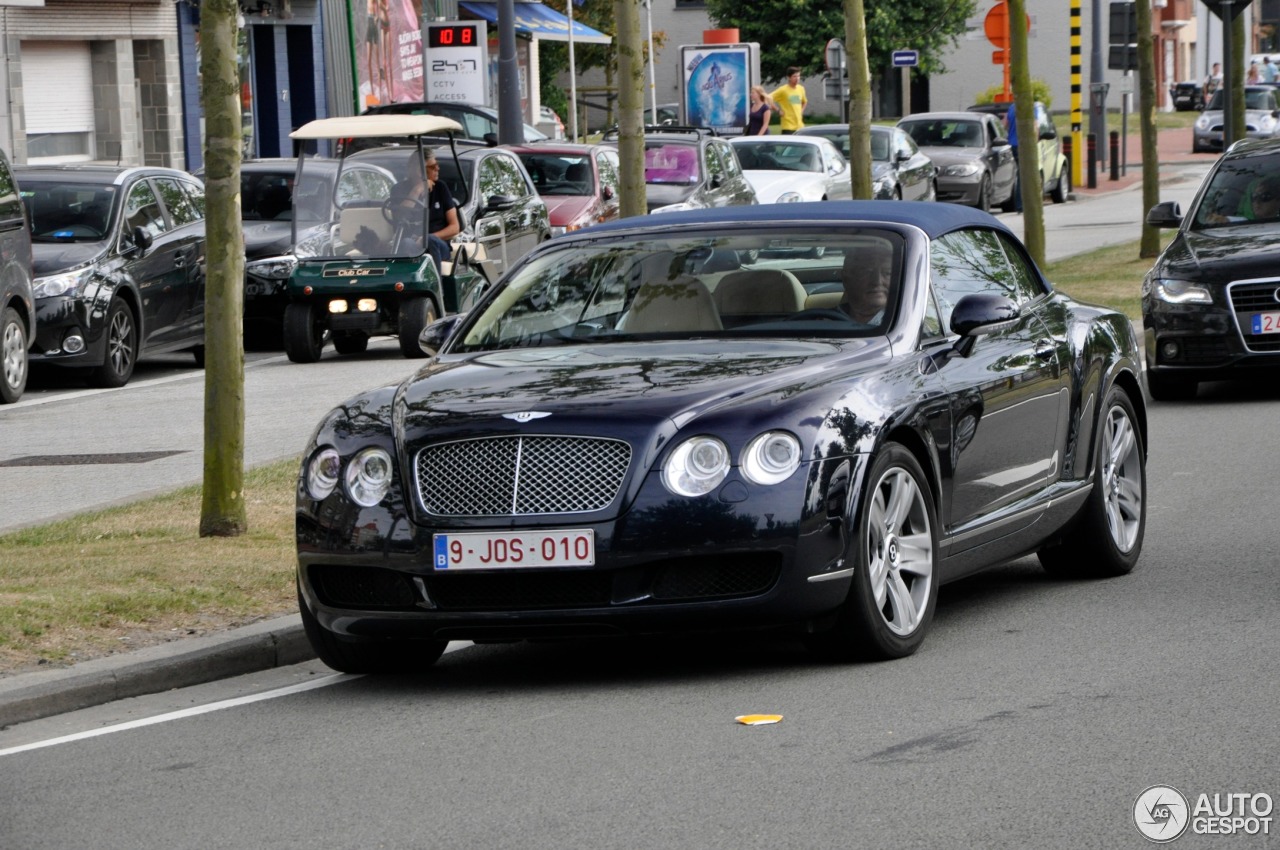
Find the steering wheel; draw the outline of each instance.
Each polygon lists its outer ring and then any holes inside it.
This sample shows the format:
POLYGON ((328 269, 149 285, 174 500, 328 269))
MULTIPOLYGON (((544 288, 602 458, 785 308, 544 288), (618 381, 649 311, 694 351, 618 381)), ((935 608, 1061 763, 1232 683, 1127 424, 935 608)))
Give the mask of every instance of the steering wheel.
POLYGON ((801 321, 813 319, 831 321, 838 321, 844 323, 853 323, 851 317, 842 311, 837 309, 829 308, 810 308, 788 316, 788 321, 801 321))
POLYGON ((425 199, 407 198, 389 199, 383 203, 381 210, 384 219, 389 223, 394 224, 398 223, 398 217, 405 212, 412 211, 425 211, 429 208, 425 199))

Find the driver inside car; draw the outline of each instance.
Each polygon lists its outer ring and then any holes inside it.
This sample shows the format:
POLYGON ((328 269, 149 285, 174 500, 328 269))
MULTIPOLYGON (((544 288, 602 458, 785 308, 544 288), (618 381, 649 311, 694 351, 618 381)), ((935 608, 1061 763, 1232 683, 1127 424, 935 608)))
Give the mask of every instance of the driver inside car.
POLYGON ((391 188, 388 205, 404 246, 415 247, 420 244, 424 211, 426 212, 428 232, 426 250, 434 259, 439 270, 450 257, 452 249, 448 241, 460 232, 456 202, 445 183, 439 179, 440 165, 433 152, 429 150, 425 152, 425 181, 423 170, 416 167, 416 157, 409 162, 405 178, 391 188))
POLYGON ((869 249, 847 252, 843 260, 841 276, 844 292, 838 308, 848 314, 857 324, 869 327, 878 325, 882 322, 888 302, 893 275, 893 251, 887 246, 878 246, 869 249))

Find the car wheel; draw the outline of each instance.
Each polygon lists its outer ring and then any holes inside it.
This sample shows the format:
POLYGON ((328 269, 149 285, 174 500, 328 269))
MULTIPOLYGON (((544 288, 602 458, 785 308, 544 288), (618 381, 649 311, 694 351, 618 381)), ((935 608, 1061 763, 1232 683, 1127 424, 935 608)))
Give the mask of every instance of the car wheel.
POLYGON ((1064 164, 1059 176, 1059 178, 1051 193, 1051 200, 1056 204, 1066 203, 1071 191, 1071 173, 1069 164, 1064 164))
POLYGON ((284 316, 284 349, 290 361, 298 363, 312 363, 320 360, 324 343, 324 331, 317 313, 316 305, 309 303, 290 303, 286 308, 284 316))
POLYGON ((107 388, 123 387, 129 380, 135 368, 139 345, 137 329, 132 311, 124 301, 118 297, 113 299, 109 307, 106 328, 106 348, 103 363, 91 372, 89 381, 92 386, 107 388))
POLYGON ((1093 488, 1080 513, 1062 541, 1041 549, 1038 555, 1043 567, 1052 575, 1065 578, 1084 578, 1117 576, 1129 573, 1137 562, 1144 536, 1146 499, 1145 455, 1131 400, 1122 388, 1114 387, 1109 394, 1097 444, 1093 488))
POLYGON ((438 640, 344 639, 324 629, 312 614, 299 593, 298 601, 301 618, 307 638, 319 659, 334 670, 352 674, 381 674, 422 672, 432 666, 443 654, 448 642, 438 640))
POLYGON ((25 326, 17 310, 7 306, 0 315, 0 362, 3 368, 3 379, 0 383, 0 403, 13 403, 19 400, 23 393, 27 382, 29 367, 28 343, 25 326))
POLYGON ((335 349, 339 354, 348 355, 363 353, 368 349, 369 338, 367 334, 355 331, 333 333, 332 339, 335 349))
POLYGON ((935 507, 925 475, 912 453, 899 444, 890 443, 879 453, 867 476, 867 487, 861 498, 857 529, 847 563, 853 570, 851 590, 832 627, 807 637, 809 646, 817 655, 840 660, 879 660, 904 657, 915 652, 923 642, 936 606, 937 590, 935 563, 939 547, 935 507))
POLYGON ((416 296, 404 299, 400 306, 398 329, 399 344, 402 355, 408 358, 422 358, 428 356, 419 343, 419 338, 423 329, 438 318, 434 303, 429 296, 416 296))
POLYGON ((1164 375, 1151 371, 1147 372, 1148 389, 1150 396, 1157 401, 1183 401, 1190 400, 1196 397, 1198 389, 1198 383, 1192 380, 1164 375))
POLYGON ((196 368, 205 368, 205 359, 206 349, 204 345, 199 345, 190 349, 194 359, 196 368))
POLYGON ((980 186, 977 201, 975 205, 978 210, 985 212, 990 212, 990 202, 992 187, 992 182, 989 174, 983 177, 980 186))

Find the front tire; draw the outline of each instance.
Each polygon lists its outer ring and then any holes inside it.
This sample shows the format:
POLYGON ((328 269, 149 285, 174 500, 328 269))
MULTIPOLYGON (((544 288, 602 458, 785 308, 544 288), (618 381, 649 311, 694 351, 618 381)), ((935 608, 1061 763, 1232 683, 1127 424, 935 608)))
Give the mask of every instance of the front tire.
POLYGON ((433 301, 429 296, 414 296, 405 299, 400 306, 398 326, 399 347, 403 356, 413 359, 426 357, 427 353, 420 347, 419 338, 424 328, 439 317, 433 301))
POLYGON ((854 570, 850 592, 831 629, 807 636, 809 646, 817 655, 837 660, 884 660, 904 657, 915 652, 923 642, 935 611, 938 590, 935 566, 939 550, 936 511, 927 480, 915 456, 902 445, 889 442, 879 454, 867 474, 867 486, 860 500, 857 529, 848 562, 854 570))
POLYGON ((977 201, 975 205, 976 209, 983 212, 989 212, 990 208, 992 187, 992 181, 990 175, 988 174, 983 177, 981 182, 977 201))
POLYGON ((28 340, 25 325, 14 307, 6 307, 0 315, 0 361, 3 371, 0 382, 0 403, 10 404, 19 400, 24 392, 29 372, 28 340))
POLYGON ((283 322, 285 351, 290 361, 297 363, 312 363, 320 360, 324 343, 324 332, 317 314, 316 305, 309 303, 290 303, 286 308, 283 322))
POLYGON ((118 388, 127 384, 135 368, 139 347, 138 332, 132 309, 121 299, 117 297, 110 302, 106 327, 106 347, 103 363, 91 372, 89 382, 92 386, 104 388, 118 388))
POLYGON ((1129 573, 1134 567, 1140 554, 1144 535, 1146 502, 1145 453, 1133 406, 1125 390, 1115 386, 1108 396, 1097 445, 1093 488, 1078 517, 1062 541, 1040 550, 1038 557, 1047 573, 1062 578, 1092 578, 1120 576, 1129 573))
POLYGON ((308 640, 320 660, 333 669, 343 673, 364 674, 420 673, 431 667, 444 653, 448 642, 439 640, 343 639, 323 628, 316 619, 299 593, 298 602, 301 617, 308 640))

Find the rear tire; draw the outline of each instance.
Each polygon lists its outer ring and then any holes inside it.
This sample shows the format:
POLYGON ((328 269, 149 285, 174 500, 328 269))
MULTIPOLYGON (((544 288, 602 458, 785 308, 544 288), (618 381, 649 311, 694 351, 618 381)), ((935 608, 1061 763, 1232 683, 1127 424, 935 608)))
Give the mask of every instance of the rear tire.
POLYGON ((805 637, 809 647, 816 655, 834 660, 882 660, 900 658, 914 653, 924 640, 937 604, 936 556, 939 551, 936 511, 927 480, 916 458, 902 445, 888 442, 876 458, 868 472, 866 489, 860 498, 857 531, 845 563, 853 569, 851 589, 831 628, 805 637))
POLYGON ((1051 200, 1056 204, 1064 203, 1068 200, 1071 190, 1071 172, 1069 163, 1065 163, 1063 167, 1058 180, 1051 193, 1051 200))
POLYGON ((7 306, 0 314, 0 364, 4 373, 0 376, 0 403, 9 404, 18 401, 24 392, 29 373, 29 357, 26 327, 16 309, 7 306))
POLYGON ((343 639, 322 627, 311 612, 299 592, 298 605, 307 638, 321 661, 334 670, 351 674, 377 674, 418 673, 427 670, 442 656, 449 642, 439 640, 343 639))
POLYGON ((134 370, 139 349, 138 332, 133 312, 123 300, 117 297, 110 302, 105 332, 106 344, 103 363, 90 373, 89 382, 92 386, 104 388, 117 388, 126 385, 134 370))
POLYGON ((324 343, 323 329, 317 314, 316 305, 309 303, 290 303, 286 308, 283 322, 285 351, 290 361, 297 363, 312 363, 320 360, 324 343))
POLYGON ((1094 485, 1080 513, 1062 541, 1040 550, 1038 557, 1046 572, 1061 578, 1094 578, 1119 576, 1129 573, 1135 566, 1141 551, 1145 528, 1146 488, 1144 449, 1133 406, 1126 391, 1114 386, 1108 396, 1096 450, 1094 485))
POLYGON ((398 325, 399 346, 403 356, 414 359, 428 356, 419 343, 419 337, 425 327, 438 318, 434 302, 429 296, 412 296, 403 300, 400 306, 398 325))

